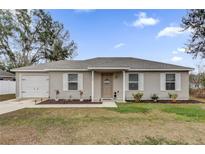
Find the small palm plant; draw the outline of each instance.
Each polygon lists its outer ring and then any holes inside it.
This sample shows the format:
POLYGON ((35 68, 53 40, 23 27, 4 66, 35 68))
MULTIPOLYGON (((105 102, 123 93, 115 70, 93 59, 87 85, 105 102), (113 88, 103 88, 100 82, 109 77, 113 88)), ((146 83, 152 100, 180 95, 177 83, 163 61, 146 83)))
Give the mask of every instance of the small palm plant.
POLYGON ((158 96, 157 94, 153 94, 151 97, 151 99, 155 102, 157 102, 159 97, 158 96))
POLYGON ((179 96, 175 93, 168 93, 169 97, 170 98, 171 98, 173 103, 177 102, 176 101, 176 98, 179 96))

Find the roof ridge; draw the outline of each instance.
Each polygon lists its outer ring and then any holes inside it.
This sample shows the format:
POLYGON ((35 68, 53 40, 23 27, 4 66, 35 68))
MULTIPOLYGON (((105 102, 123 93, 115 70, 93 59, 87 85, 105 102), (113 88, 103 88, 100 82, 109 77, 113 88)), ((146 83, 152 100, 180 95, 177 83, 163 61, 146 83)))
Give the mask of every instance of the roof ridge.
POLYGON ((96 58, 85 59, 85 61, 93 60, 97 59, 101 59, 106 58, 106 59, 113 58, 123 58, 121 59, 126 58, 127 58, 131 59, 144 61, 157 63, 160 64, 170 65, 180 67, 190 68, 193 69, 193 68, 180 65, 179 65, 168 63, 163 62, 159 61, 161 62, 157 61, 151 60, 135 57, 94 57, 96 58))
POLYGON ((140 58, 132 57, 94 57, 96 58, 92 58, 83 60, 74 60, 74 59, 55 61, 48 63, 42 63, 37 65, 33 65, 19 68, 13 70, 38 70, 42 70, 46 68, 59 69, 65 68, 68 69, 87 69, 88 66, 92 66, 100 67, 98 66, 107 67, 117 67, 128 66, 132 69, 168 69, 166 70, 173 69, 180 69, 189 70, 194 69, 189 67, 172 64, 151 60, 144 59, 140 58))

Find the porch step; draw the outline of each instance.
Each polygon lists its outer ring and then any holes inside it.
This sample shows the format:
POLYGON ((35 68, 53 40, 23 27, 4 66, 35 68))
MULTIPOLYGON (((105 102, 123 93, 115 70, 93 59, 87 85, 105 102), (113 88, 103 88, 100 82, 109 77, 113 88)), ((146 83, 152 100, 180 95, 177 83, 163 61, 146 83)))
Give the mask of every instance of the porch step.
POLYGON ((113 99, 111 98, 101 98, 101 101, 105 102, 108 101, 106 102, 113 101, 113 99))

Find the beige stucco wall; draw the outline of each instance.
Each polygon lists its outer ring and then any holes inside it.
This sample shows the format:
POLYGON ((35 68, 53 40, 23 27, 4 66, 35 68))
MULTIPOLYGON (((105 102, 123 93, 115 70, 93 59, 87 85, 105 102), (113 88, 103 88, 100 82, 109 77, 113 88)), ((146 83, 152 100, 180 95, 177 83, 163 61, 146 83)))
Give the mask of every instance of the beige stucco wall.
POLYGON ((100 101, 101 95, 101 91, 102 93, 101 88, 101 73, 99 72, 95 72, 94 75, 94 100, 98 101, 99 99, 100 101))
POLYGON ((19 83, 19 74, 21 73, 15 73, 16 77, 16 98, 19 98, 19 89, 20 91, 19 86, 20 88, 19 83))
POLYGON ((123 77, 122 72, 115 72, 113 75, 113 92, 117 92, 117 100, 122 100, 123 94, 123 77))
MULTIPOLYGON (((49 77, 49 94, 50 98, 54 99, 55 97, 55 91, 58 90, 60 91, 59 98, 65 99, 69 99, 71 95, 73 99, 79 99, 80 96, 79 91, 63 91, 63 73, 67 73, 65 72, 51 72, 47 73, 16 73, 16 93, 17 99, 19 96, 19 91, 20 87, 19 76, 30 75, 48 75, 49 77)), ((169 91, 161 91, 160 88, 160 72, 141 72, 144 73, 144 91, 141 91, 144 93, 143 98, 144 99, 150 99, 150 97, 154 92, 158 95, 160 99, 168 99, 168 93, 169 91)), ((188 72, 181 72, 181 90, 179 91, 170 91, 179 94, 177 99, 189 99, 189 76, 188 72)), ((123 86, 122 81, 123 83, 123 79, 122 72, 115 72, 113 75, 113 94, 115 90, 120 92, 116 94, 118 100, 122 100, 123 86)), ((83 93, 84 91, 83 98, 86 99, 90 99, 91 93, 91 72, 82 72, 83 74, 83 93)), ((101 78, 101 73, 99 72, 95 72, 94 89, 94 96, 95 100, 99 100, 101 97, 101 83, 102 85, 101 78)), ((125 94, 127 100, 133 99, 132 94, 140 91, 130 91, 126 90, 126 96, 125 94)), ((127 81, 126 79, 126 83, 127 85, 127 81)))
MULTIPOLYGON (((72 98, 75 99, 79 99, 80 95, 79 96, 79 91, 63 91, 63 84, 62 77, 64 72, 51 72, 49 73, 50 79, 50 96, 53 100, 55 97, 55 90, 60 90, 59 98, 61 98, 68 99, 72 94, 72 98)), ((92 96, 91 89, 91 72, 83 72, 83 93, 84 91, 83 98, 86 99, 90 99, 91 94, 92 96)), ((94 75, 94 99, 95 101, 99 101, 101 98, 102 91, 101 72, 95 72, 94 75)), ((119 91, 118 95, 117 93, 117 98, 120 99, 122 99, 122 74, 121 72, 119 73, 114 73, 113 78, 113 92, 115 91, 119 91)))
MULTIPOLYGON (((156 94, 159 96, 159 99, 165 99, 163 100, 169 99, 168 94, 169 92, 173 93, 177 93, 178 94, 178 98, 177 99, 181 100, 185 99, 183 100, 189 99, 189 73, 187 72, 181 72, 181 90, 179 91, 161 91, 160 88, 160 73, 162 72, 143 72, 144 74, 144 91, 141 91, 144 94, 142 99, 147 99, 145 100, 150 99, 151 95, 155 93, 156 94)), ((128 91, 127 89, 126 94, 126 99, 131 100, 129 99, 133 99, 132 94, 140 91, 128 91)))
MULTIPOLYGON (((68 73, 68 72, 51 72, 49 73, 50 79, 50 97, 51 99, 55 99, 56 95, 56 90, 59 90, 59 98, 62 99, 70 99, 70 96, 73 99, 79 99, 80 97, 80 93, 77 89, 77 91, 70 90, 64 91, 63 88, 63 73, 68 73)), ((90 99, 91 93, 91 73, 89 72, 82 72, 83 74, 83 99, 90 99)))

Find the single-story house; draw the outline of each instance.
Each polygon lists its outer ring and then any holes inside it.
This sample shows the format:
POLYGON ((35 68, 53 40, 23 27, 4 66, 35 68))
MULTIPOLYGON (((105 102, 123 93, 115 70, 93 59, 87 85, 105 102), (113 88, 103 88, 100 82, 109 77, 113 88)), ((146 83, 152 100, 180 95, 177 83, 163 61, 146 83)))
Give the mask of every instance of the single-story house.
POLYGON ((169 100, 168 93, 178 93, 178 100, 185 100, 189 99, 189 72, 192 68, 175 65, 130 57, 100 57, 84 60, 63 60, 54 62, 23 67, 12 70, 16 73, 16 94, 17 98, 43 97, 47 97, 52 99, 56 99, 56 91, 59 91, 58 98, 63 99, 80 99, 80 93, 83 99, 90 99, 93 101, 98 101, 104 99, 115 99, 120 101, 131 100, 133 99, 132 93, 143 92, 144 95, 142 99, 149 100, 152 94, 157 94, 161 100, 169 100))
POLYGON ((8 81, 14 81, 15 79, 15 75, 12 73, 4 71, 0 69, 0 80, 8 80, 6 81, 10 80, 8 81))

